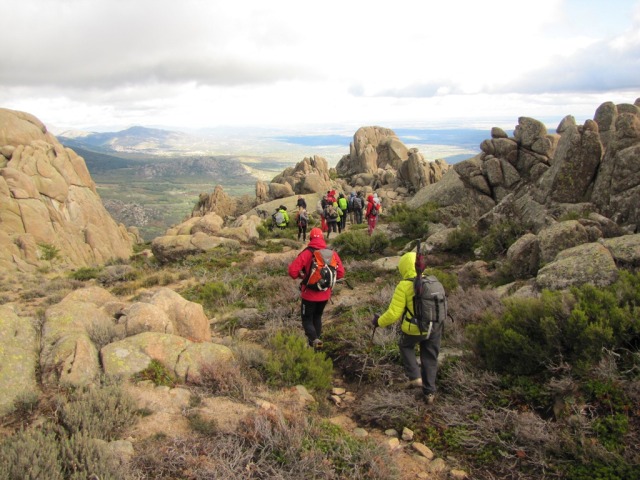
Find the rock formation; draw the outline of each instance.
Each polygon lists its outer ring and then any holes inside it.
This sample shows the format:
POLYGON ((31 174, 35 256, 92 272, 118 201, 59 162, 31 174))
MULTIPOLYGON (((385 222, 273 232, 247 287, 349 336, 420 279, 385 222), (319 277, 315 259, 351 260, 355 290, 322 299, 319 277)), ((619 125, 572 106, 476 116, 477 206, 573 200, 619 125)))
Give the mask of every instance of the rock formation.
POLYGON ((537 120, 525 117, 520 118, 511 139, 499 128, 492 129, 491 138, 481 143, 481 154, 457 164, 447 172, 442 181, 421 189, 408 204, 415 207, 432 200, 449 210, 452 215, 487 228, 501 219, 508 218, 529 226, 536 232, 551 225, 564 215, 571 213, 595 212, 608 218, 629 231, 636 231, 640 223, 640 213, 637 207, 640 198, 640 98, 633 104, 604 104, 599 107, 593 120, 587 120, 584 125, 577 125, 573 116, 567 116, 561 121, 554 134, 548 134, 543 124, 537 120), (459 211, 460 199, 471 208, 467 211, 459 211))
POLYGON ((83 266, 104 263, 110 259, 127 258, 131 255, 134 240, 123 225, 117 225, 103 206, 83 159, 72 150, 63 147, 38 119, 26 113, 0 108, 0 267, 8 269, 34 270, 42 260, 57 260, 71 266, 83 266))

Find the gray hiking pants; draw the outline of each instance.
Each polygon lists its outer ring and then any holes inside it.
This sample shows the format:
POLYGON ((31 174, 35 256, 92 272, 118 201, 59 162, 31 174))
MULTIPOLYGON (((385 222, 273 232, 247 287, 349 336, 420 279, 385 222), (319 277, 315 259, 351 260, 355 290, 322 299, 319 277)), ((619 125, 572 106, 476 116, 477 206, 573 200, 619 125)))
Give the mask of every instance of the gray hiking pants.
POLYGON ((406 376, 411 380, 422 378, 423 385, 422 390, 425 395, 436 393, 436 377, 438 365, 438 358, 444 322, 435 323, 428 340, 424 334, 424 336, 401 334, 399 341, 399 350, 406 376), (419 344, 421 366, 418 365, 415 349, 416 344, 419 344))

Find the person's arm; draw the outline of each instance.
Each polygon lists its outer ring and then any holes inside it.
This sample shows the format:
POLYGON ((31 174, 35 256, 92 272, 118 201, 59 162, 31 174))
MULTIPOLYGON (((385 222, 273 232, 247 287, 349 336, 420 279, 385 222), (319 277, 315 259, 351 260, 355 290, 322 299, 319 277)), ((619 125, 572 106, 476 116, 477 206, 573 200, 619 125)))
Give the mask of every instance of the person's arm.
POLYGON ((386 311, 378 318, 378 325, 384 328, 396 322, 401 319, 406 307, 406 300, 407 298, 405 289, 403 288, 402 281, 396 287, 390 303, 386 311))
POLYGON ((337 253, 335 253, 337 259, 336 274, 336 278, 339 279, 343 278, 345 274, 345 270, 341 260, 337 253))
POLYGON ((300 253, 288 267, 288 273, 290 277, 294 279, 303 278, 306 272, 307 265, 310 258, 310 253, 307 248, 300 253))

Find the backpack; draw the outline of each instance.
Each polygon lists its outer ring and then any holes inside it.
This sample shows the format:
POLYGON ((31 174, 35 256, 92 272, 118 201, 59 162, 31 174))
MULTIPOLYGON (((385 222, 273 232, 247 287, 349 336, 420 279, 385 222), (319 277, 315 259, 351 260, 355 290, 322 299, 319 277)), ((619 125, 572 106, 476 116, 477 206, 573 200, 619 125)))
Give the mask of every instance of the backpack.
POLYGON ((369 215, 373 217, 376 217, 378 214, 378 208, 376 204, 374 203, 371 208, 370 211, 369 215))
POLYGON ((362 202, 361 198, 356 196, 357 197, 354 197, 352 202, 352 206, 354 210, 362 209, 362 202))
POLYGON ((335 219, 333 218, 338 218, 339 214, 336 209, 334 205, 331 204, 327 206, 327 216, 330 218, 335 219))
POLYGON ((308 223, 308 216, 306 212, 301 212, 303 213, 298 214, 298 225, 301 227, 306 227, 308 223))
MULTIPOLYGON (((414 290, 413 307, 414 317, 409 319, 410 322, 418 326, 420 333, 430 335, 433 323, 444 322, 447 316, 447 310, 448 306, 445 289, 435 276, 427 276, 425 277, 420 277, 420 281, 416 283, 416 279, 408 279, 413 282, 414 290)), ((409 310, 405 309, 405 316, 409 310)))
POLYGON ((343 197, 342 197, 338 199, 338 204, 341 210, 346 211, 347 211, 348 207, 347 199, 343 197))
POLYGON ((303 281, 304 285, 313 290, 324 291, 334 287, 337 276, 336 270, 337 266, 337 257, 332 249, 319 249, 308 248, 312 253, 312 258, 309 272, 303 281))
POLYGON ((273 217, 276 224, 276 225, 280 225, 286 222, 285 221, 285 220, 283 212, 279 211, 273 215, 273 217))

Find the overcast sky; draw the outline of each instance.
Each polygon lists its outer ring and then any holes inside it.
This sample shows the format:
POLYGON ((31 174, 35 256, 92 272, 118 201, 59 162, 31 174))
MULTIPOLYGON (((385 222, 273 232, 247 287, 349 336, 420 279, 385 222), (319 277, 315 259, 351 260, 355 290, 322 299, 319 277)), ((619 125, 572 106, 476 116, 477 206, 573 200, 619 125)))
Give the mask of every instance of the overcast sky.
POLYGON ((520 115, 543 119, 574 115, 579 123, 591 117, 602 102, 633 103, 640 95, 640 0, 453 0, 441 1, 419 0, 324 0, 320 2, 281 0, 0 0, 1 30, 0 106, 32 113, 53 130, 74 129, 117 130, 134 125, 184 128, 228 126, 305 126, 310 124, 379 125, 391 128, 415 123, 459 126, 484 123, 512 128, 520 115))

